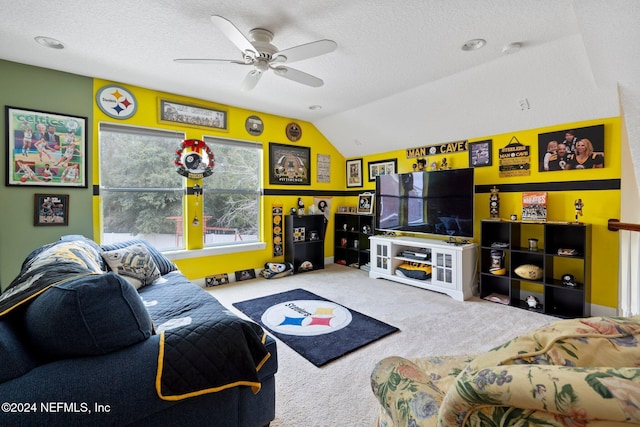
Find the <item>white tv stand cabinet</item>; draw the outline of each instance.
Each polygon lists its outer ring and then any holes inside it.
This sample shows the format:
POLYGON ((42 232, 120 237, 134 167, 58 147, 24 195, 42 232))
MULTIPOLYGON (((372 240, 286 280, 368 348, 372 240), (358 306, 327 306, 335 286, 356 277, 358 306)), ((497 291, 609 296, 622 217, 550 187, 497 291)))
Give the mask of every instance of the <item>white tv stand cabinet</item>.
POLYGON ((441 240, 399 236, 370 236, 371 264, 369 276, 373 278, 382 278, 446 294, 455 299, 461 301, 468 299, 473 296, 477 261, 477 252, 476 245, 472 243, 460 244, 451 244, 441 240), (432 265, 432 276, 424 280, 415 279, 396 274, 396 268, 405 262, 415 262, 432 265), (425 252, 429 258, 421 260, 402 256, 402 252, 406 250, 425 252))

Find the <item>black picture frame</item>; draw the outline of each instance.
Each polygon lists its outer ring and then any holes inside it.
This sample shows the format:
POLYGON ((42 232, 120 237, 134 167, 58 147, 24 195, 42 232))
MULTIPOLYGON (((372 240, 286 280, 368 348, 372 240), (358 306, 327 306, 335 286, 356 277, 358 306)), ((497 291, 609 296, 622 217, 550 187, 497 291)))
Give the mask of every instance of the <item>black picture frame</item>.
POLYGON ((67 226, 69 218, 69 195, 51 194, 34 194, 34 226, 67 226))
POLYGON ((492 166, 492 140, 486 140, 482 141, 470 142, 468 144, 469 162, 469 167, 479 167, 492 166))
POLYGON ((86 117, 6 106, 5 111, 7 132, 6 139, 6 186, 60 187, 88 188, 87 163, 87 153, 88 141, 86 117))
POLYGON ((393 158, 395 159, 391 159, 376 161, 368 162, 368 181, 370 182, 375 181, 378 176, 383 175, 388 175, 397 173, 397 158, 393 158))
POLYGON ((271 142, 269 145, 269 183, 278 185, 311 185, 311 151, 310 147, 304 147, 275 143, 271 142))
POLYGON ((346 188, 359 187, 363 187, 363 161, 362 157, 357 159, 351 159, 346 161, 346 188))

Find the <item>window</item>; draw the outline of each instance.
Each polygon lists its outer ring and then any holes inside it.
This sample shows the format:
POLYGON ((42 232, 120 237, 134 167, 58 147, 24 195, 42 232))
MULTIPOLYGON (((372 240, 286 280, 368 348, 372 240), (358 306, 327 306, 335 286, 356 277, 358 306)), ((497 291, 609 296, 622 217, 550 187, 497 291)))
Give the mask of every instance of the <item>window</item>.
POLYGON ((183 133, 109 124, 100 124, 99 139, 100 179, 100 192, 102 208, 102 242, 108 244, 127 240, 133 238, 144 238, 160 249, 167 250, 184 248, 183 223, 183 200, 185 180, 173 166, 175 151, 185 137, 183 133))
POLYGON ((215 165, 213 174, 203 180, 204 228, 205 246, 213 246, 239 244, 260 241, 261 237, 260 223, 261 201, 261 184, 262 146, 259 144, 219 138, 205 137, 204 140, 215 157, 215 165))

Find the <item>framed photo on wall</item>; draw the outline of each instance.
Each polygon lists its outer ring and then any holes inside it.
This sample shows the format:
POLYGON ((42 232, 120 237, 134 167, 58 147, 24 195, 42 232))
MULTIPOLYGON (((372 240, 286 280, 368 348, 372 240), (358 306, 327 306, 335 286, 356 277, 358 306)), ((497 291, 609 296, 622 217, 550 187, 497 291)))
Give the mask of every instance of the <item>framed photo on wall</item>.
POLYGON ((39 194, 34 194, 34 226, 68 226, 69 202, 69 195, 39 194))
POLYGON ((358 159, 346 160, 346 187, 363 187, 363 161, 361 157, 358 159))
POLYGON ((387 160, 368 162, 368 181, 375 181, 377 176, 395 174, 397 170, 397 159, 391 159, 387 160))
POLYGON ((30 110, 6 106, 7 139, 6 152, 6 186, 87 187, 86 163, 87 143, 86 118, 56 113, 30 110))
POLYGON ((374 194, 367 192, 368 193, 363 193, 359 195, 357 210, 357 214, 372 214, 374 209, 374 194))
POLYGON ((578 128, 540 134, 538 136, 539 170, 541 172, 601 168, 605 167, 604 124, 586 127, 578 128))
POLYGON ((158 121, 161 123, 177 123, 190 126, 204 127, 219 130, 227 130, 227 112, 207 107, 182 103, 163 99, 159 99, 159 117, 158 121))
POLYGON ((486 141, 470 142, 468 143, 469 161, 469 167, 475 167, 492 166, 492 140, 484 140, 486 141))
POLYGON ((310 148, 274 143, 269 143, 269 184, 296 185, 310 185, 311 170, 310 161, 310 148))

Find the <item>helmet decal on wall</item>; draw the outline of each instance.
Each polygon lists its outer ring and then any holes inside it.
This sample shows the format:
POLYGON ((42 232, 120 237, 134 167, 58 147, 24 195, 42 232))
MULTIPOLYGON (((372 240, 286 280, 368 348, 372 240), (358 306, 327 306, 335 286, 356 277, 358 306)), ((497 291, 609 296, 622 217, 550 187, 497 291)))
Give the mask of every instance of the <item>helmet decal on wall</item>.
POLYGON ((177 167, 177 173, 190 179, 201 179, 212 174, 215 163, 214 155, 204 141, 192 139, 182 141, 179 149, 176 149, 176 157, 174 163, 177 167))

